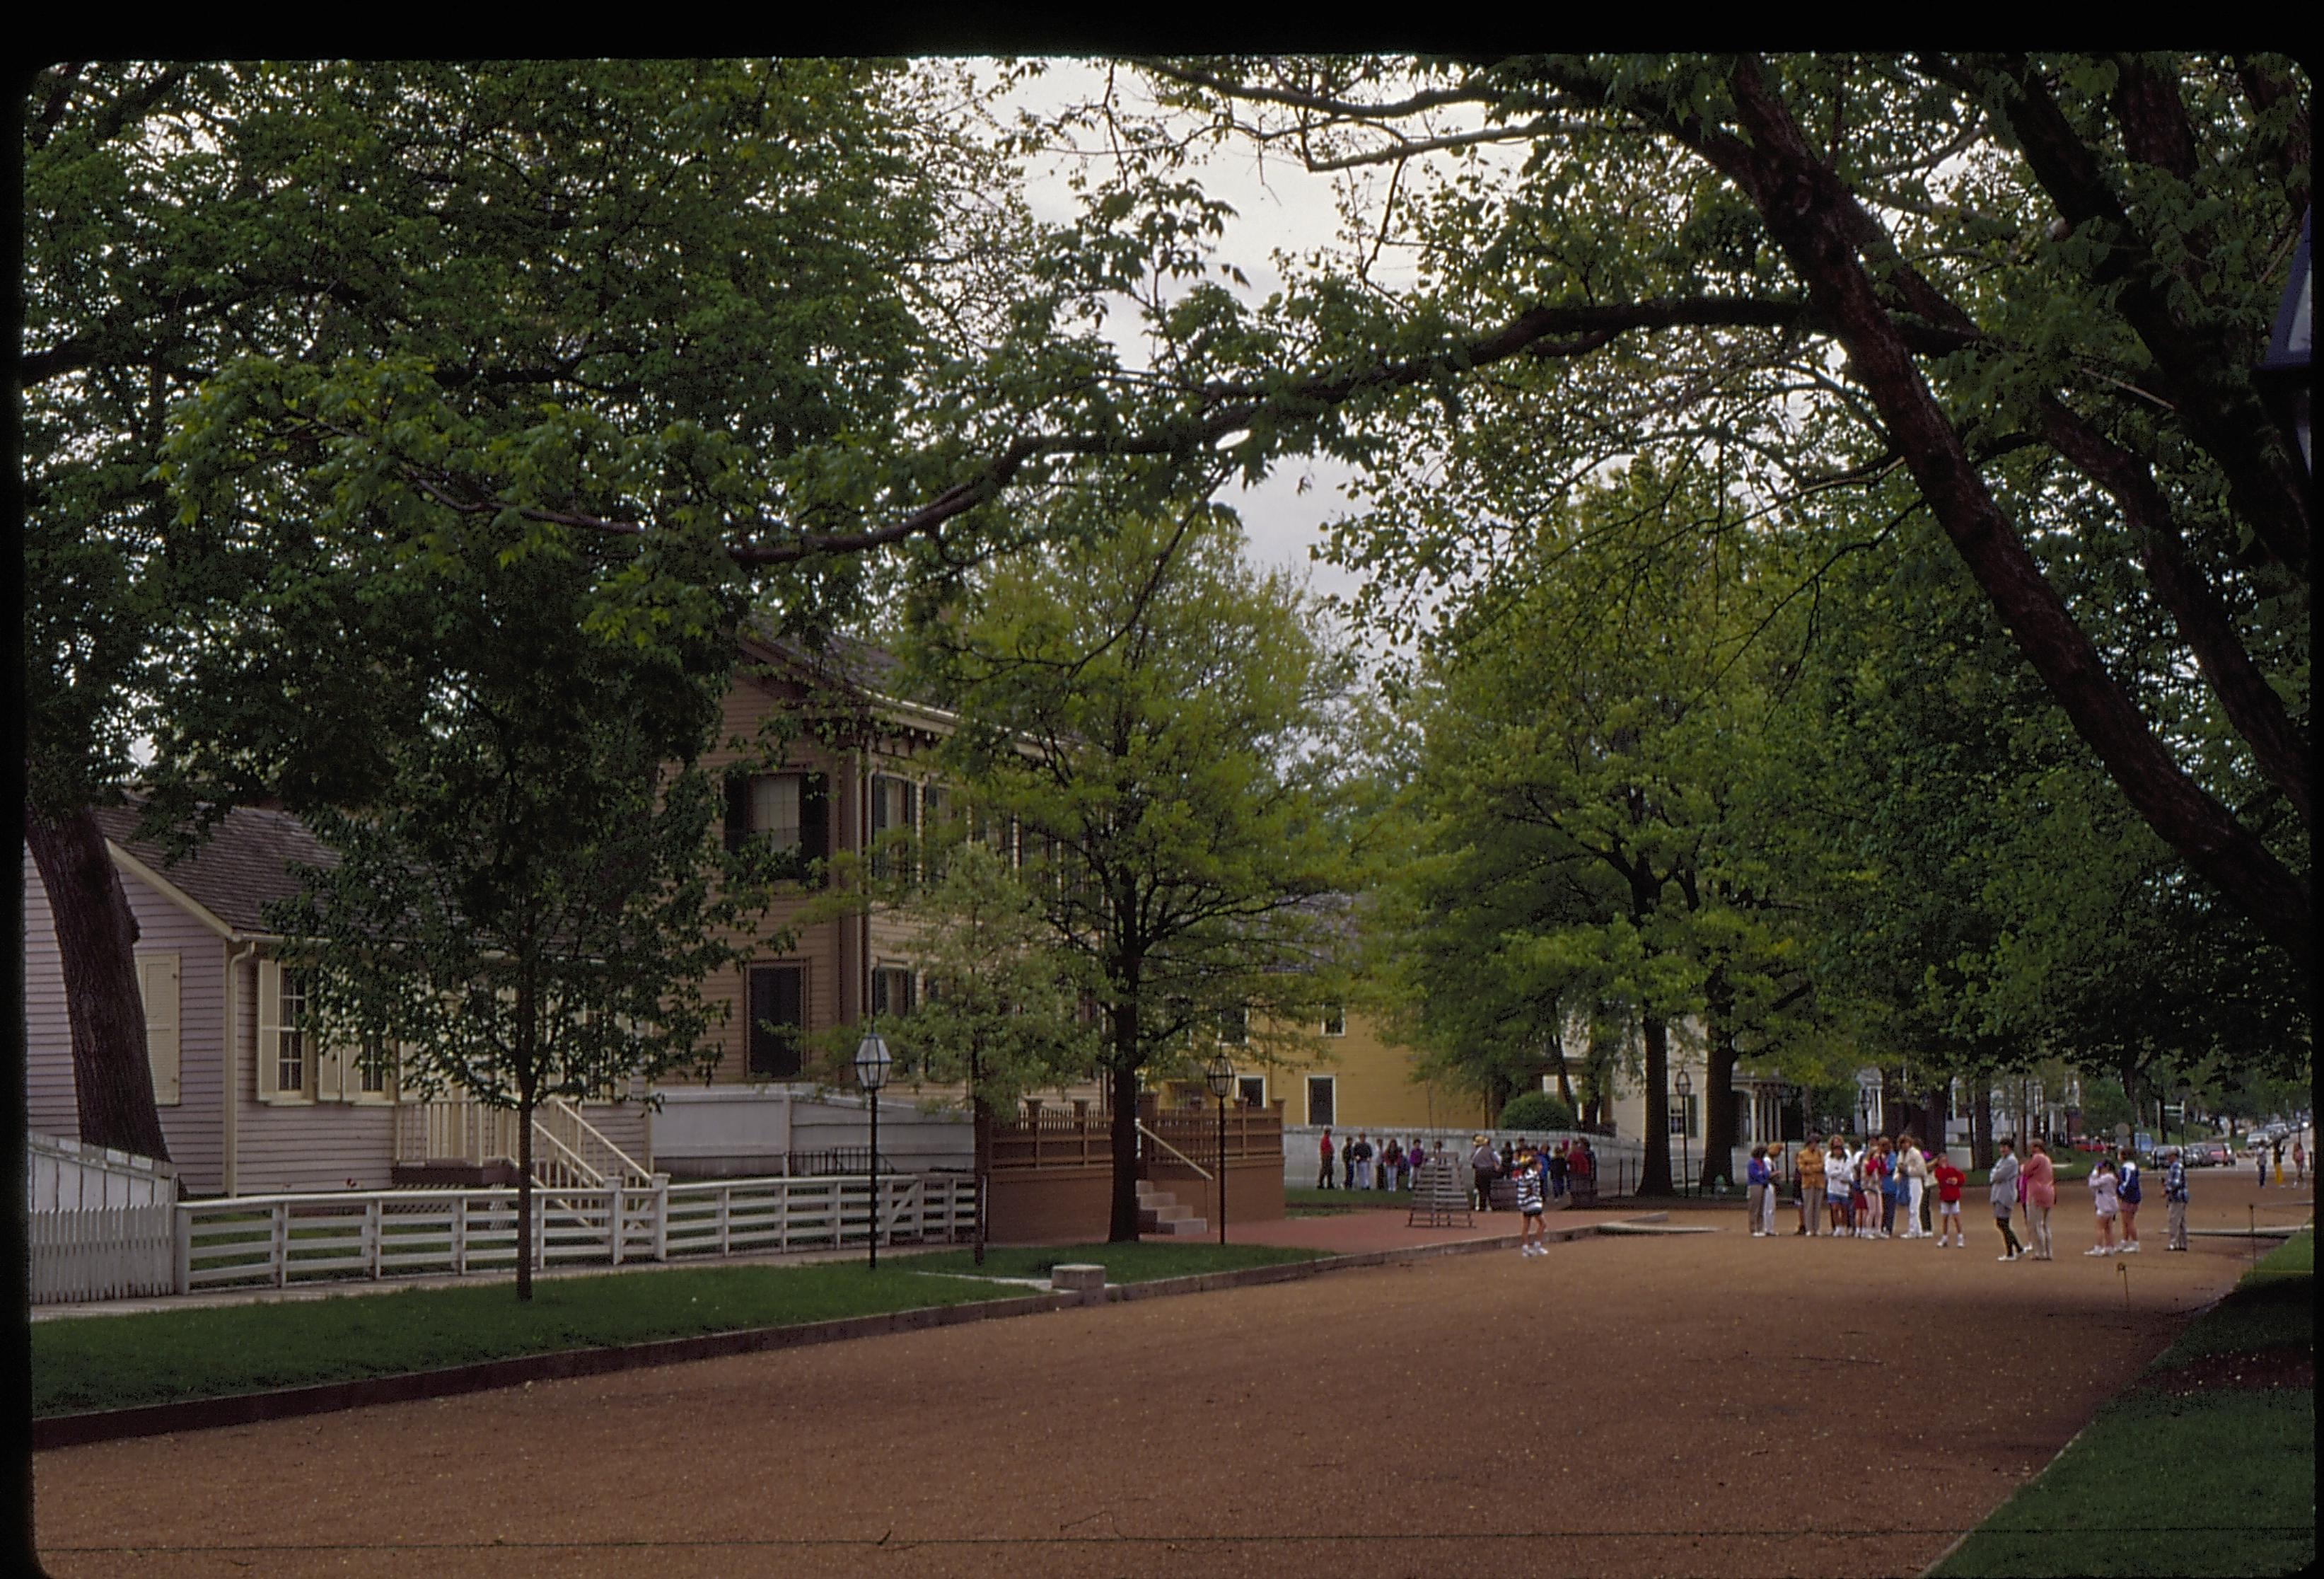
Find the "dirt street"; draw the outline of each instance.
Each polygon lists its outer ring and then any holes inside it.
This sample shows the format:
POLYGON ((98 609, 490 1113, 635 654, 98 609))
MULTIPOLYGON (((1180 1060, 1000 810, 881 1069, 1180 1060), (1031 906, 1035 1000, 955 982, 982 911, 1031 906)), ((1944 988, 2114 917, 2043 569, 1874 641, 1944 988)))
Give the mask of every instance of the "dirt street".
MULTIPOLYGON (((1579 1239, 1531 1260, 1502 1250, 1210 1295, 1147 1301, 236 1428, 55 1451, 36 1463, 41 1543, 54 1574, 653 1575, 657 1579, 739 1574, 1303 1575, 1906 1574, 1917 1571, 2036 1469, 2243 1269, 2244 1244, 2199 1237, 2192 1254, 2163 1254, 2159 1185, 2140 1256, 2087 1260, 2086 1195, 2062 1191, 2054 1262, 1999 1265, 1990 1218, 1971 1200, 1969 1246, 1746 1237, 1738 1210, 1716 1234, 1579 1239)), ((2292 1192, 2197 1174, 2197 1226, 2296 1221, 2292 1192)))

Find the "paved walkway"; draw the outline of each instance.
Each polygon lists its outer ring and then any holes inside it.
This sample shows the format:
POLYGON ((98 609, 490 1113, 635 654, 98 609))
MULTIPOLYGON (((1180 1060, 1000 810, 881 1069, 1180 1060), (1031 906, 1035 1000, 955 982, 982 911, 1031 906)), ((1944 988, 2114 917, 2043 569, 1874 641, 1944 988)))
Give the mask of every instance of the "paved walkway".
MULTIPOLYGON (((43 1559, 57 1576, 346 1574, 438 1579, 525 1573, 690 1579, 734 1574, 1199 1575, 1592 1574, 1912 1574, 2002 1501, 2244 1269, 2246 1246, 2207 1238, 2190 1253, 1996 1265, 1989 1223, 1971 1247, 1714 1234, 1575 1238, 1542 1257, 1462 1254, 1190 1297, 1143 1301, 200 1433, 61 1449, 36 1457, 36 1506, 43 1559), (1877 1496, 1834 1496, 1832 1464, 1881 1466, 1877 1496)), ((2252 1187, 2199 1178, 2197 1225, 2240 1226, 2252 1187)), ((2070 1193, 2060 1251, 2088 1230, 2070 1193)), ((1390 1232, 1372 1223, 1307 1218, 1326 1233, 1390 1232)))

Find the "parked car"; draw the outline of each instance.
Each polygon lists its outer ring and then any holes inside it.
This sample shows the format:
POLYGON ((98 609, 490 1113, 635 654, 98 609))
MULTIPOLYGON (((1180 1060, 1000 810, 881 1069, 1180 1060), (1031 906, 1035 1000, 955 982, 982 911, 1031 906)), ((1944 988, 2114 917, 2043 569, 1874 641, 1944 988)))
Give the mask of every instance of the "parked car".
POLYGON ((2080 1152, 2096 1153, 2107 1151, 2112 1149, 2110 1143, 2098 1138, 2085 1136, 2074 1140, 2071 1143, 2071 1149, 2080 1152))
POLYGON ((2225 1142, 2219 1141, 2203 1142, 2199 1149, 2203 1154, 2206 1166, 2231 1166, 2234 1160, 2232 1150, 2225 1142))

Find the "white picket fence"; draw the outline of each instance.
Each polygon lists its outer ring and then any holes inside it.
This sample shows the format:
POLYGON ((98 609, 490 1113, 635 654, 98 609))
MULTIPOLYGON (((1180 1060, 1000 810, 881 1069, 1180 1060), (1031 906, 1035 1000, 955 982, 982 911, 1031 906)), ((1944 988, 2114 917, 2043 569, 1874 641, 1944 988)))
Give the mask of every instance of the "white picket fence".
MULTIPOLYGON (((171 1287, 178 1291, 238 1286, 504 1272, 516 1265, 516 1192, 513 1187, 335 1193, 235 1197, 178 1205, 171 1287)), ((670 1185, 535 1188, 534 1266, 626 1263, 864 1245, 872 1230, 872 1191, 863 1177, 770 1177, 670 1185)), ((975 1221, 975 1181, 960 1175, 897 1175, 881 1178, 880 1242, 952 1242, 971 1237, 975 1221)))
POLYGON ((114 1149, 89 1145, 72 1138, 27 1133, 27 1210, 35 1214, 149 1205, 174 1202, 177 1196, 176 1170, 172 1165, 114 1149))
POLYGON ((175 1168, 167 1163, 57 1135, 27 1134, 28 1260, 33 1295, 38 1301, 91 1300, 175 1292, 173 1218, 178 1190, 175 1168))
POLYGON ((178 1291, 172 1205, 163 1203, 145 1205, 37 1212, 28 1216, 30 1272, 34 1302, 92 1300, 168 1294, 178 1291))

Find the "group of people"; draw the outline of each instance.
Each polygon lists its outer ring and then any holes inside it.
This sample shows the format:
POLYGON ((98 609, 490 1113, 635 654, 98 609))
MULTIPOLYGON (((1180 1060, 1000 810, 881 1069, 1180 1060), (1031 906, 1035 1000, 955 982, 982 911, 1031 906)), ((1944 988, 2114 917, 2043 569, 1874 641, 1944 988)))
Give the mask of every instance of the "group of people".
POLYGON ((1595 1178, 1597 1158, 1587 1138, 1571 1137, 1546 1150, 1536 1150, 1529 1140, 1504 1141, 1497 1151, 1486 1133, 1475 1134, 1469 1159, 1478 1210, 1495 1211, 1494 1187, 1497 1181, 1507 1177, 1516 1185, 1521 1210, 1526 1175, 1536 1172, 1550 1201, 1565 1196, 1572 1180, 1595 1178))
MULTIPOLYGON (((1894 1140, 1877 1136, 1856 1149, 1842 1136, 1810 1136, 1797 1161, 1798 1234, 1867 1238, 1935 1238, 1940 1248, 1967 1248, 1960 1218, 1967 1177, 1942 1150, 1931 1154, 1909 1132, 1894 1140)), ((1986 1188, 2002 1244, 2001 1261, 2054 1259, 2051 1218, 2057 1203, 2057 1172, 2045 1142, 2035 1139, 2021 1160, 2012 1140, 2000 1140, 1986 1188), (2016 1236, 2015 1222, 2022 1213, 2027 1232, 2024 1242, 2016 1236)), ((2135 1220, 2143 1199, 2143 1175, 2134 1154, 2126 1149, 2100 1155, 2089 1177, 2095 1226, 2091 1256, 2135 1253, 2140 1249, 2135 1220)), ((1773 1235, 1782 1153, 1754 1147, 1747 1180, 1752 1236, 1773 1235)), ((2164 1190, 2169 1223, 2166 1250, 2185 1251, 2188 1186, 2182 1156, 2174 1149, 2165 1153, 2164 1190)))
MULTIPOLYGON (((1325 1128, 1320 1139, 1320 1168, 1317 1188, 1378 1189, 1408 1189, 1413 1173, 1429 1159, 1420 1137, 1413 1137, 1408 1147, 1395 1137, 1388 1137, 1376 1149, 1367 1132, 1342 1140, 1335 1150, 1332 1129, 1325 1128), (1335 1160, 1339 1170, 1335 1187, 1335 1160)), ((1435 1160, 1443 1160, 1443 1141, 1437 1142, 1435 1160)))
MULTIPOLYGON (((1941 1150, 1933 1159, 1909 1132, 1894 1140, 1875 1136, 1860 1149, 1851 1149, 1844 1136, 1810 1136, 1797 1160, 1799 1234, 1871 1238, 1938 1238, 1941 1246, 1960 1242, 1959 1212, 1963 1177, 1941 1150), (1926 1210, 1932 1196, 1936 1210, 1926 1210)), ((1775 1203, 1780 1188, 1781 1153, 1755 1146, 1749 1173, 1755 1237, 1775 1233, 1775 1203)))
MULTIPOLYGON (((1430 1150, 1422 1138, 1415 1135, 1408 1144, 1391 1135, 1376 1146, 1366 1131, 1334 1141, 1333 1131, 1326 1127, 1320 1137, 1317 1187, 1358 1190, 1408 1189, 1420 1168, 1428 1163, 1448 1165, 1454 1160, 1440 1139, 1430 1150)), ((1494 1211, 1494 1185, 1500 1179, 1520 1180, 1528 1170, 1538 1170, 1541 1186, 1550 1200, 1564 1196, 1573 1178, 1595 1178, 1596 1157, 1586 1139, 1574 1138, 1545 1149, 1536 1149, 1529 1140, 1504 1141, 1497 1150, 1487 1134, 1478 1133, 1468 1158, 1478 1209, 1494 1211)))

